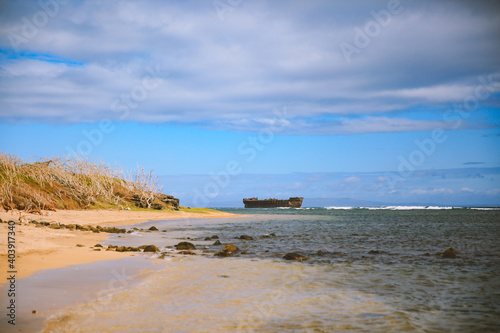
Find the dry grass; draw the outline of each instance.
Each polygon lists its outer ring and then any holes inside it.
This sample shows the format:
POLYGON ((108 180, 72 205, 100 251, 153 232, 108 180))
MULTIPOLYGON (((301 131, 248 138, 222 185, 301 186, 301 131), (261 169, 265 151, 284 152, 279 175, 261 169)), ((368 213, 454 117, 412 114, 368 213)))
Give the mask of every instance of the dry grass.
POLYGON ((103 208, 118 208, 129 205, 145 208, 151 208, 153 204, 164 205, 161 200, 168 197, 160 193, 159 182, 153 171, 149 172, 139 168, 132 178, 122 171, 114 169, 103 163, 77 157, 71 158, 64 158, 56 157, 51 159, 43 158, 39 161, 32 163, 26 163, 14 155, 10 155, 0 152, 0 206, 7 210, 16 209, 32 212, 40 212, 41 210, 103 208))

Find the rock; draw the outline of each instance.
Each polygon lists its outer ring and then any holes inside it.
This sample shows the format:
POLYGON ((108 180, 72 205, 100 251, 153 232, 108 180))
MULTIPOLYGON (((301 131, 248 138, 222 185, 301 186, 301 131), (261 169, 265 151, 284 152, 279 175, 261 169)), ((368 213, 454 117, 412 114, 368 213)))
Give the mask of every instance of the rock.
POLYGON ((323 256, 325 253, 326 252, 322 250, 318 250, 317 253, 317 255, 323 256))
POLYGON ((235 245, 229 244, 228 244, 222 250, 215 254, 215 256, 225 257, 229 257, 230 256, 235 252, 239 250, 235 245))
POLYGON ((209 237, 207 237, 203 240, 207 241, 211 241, 213 239, 209 237))
POLYGON ((232 244, 230 244, 226 245, 223 249, 223 251, 233 252, 237 252, 239 249, 238 247, 232 244))
POLYGON ((449 248, 443 252, 441 256, 444 258, 457 258, 458 251, 452 248, 449 248))
POLYGON ((179 199, 175 198, 172 196, 171 195, 159 194, 158 196, 158 200, 170 208, 179 209, 179 199))
POLYGON ((215 254, 215 256, 226 257, 232 256, 231 255, 231 253, 227 251, 222 250, 220 251, 219 252, 215 254))
POLYGON ((253 240, 253 237, 252 237, 248 235, 242 235, 238 238, 244 240, 253 240))
POLYGON ((382 252, 383 251, 375 250, 371 250, 367 253, 370 254, 381 254, 382 252))
POLYGON ((126 229, 122 228, 110 227, 106 227, 108 228, 104 228, 103 231, 110 233, 126 233, 127 231, 126 229))
POLYGON ((295 260, 299 261, 308 260, 309 258, 301 254, 297 253, 287 253, 283 258, 286 260, 295 260))
POLYGON ((81 244, 76 244, 77 247, 85 247, 85 245, 81 244))
POLYGON ((143 252, 158 252, 160 251, 158 247, 154 245, 144 245, 138 248, 143 248, 143 252))
POLYGON ((151 227, 147 230, 154 231, 158 231, 158 229, 154 226, 151 227))
POLYGON ((216 245, 221 245, 221 242, 218 240, 216 240, 213 245, 218 246, 216 245))
POLYGON ((153 203, 151 206, 152 209, 159 210, 161 210, 165 207, 161 204, 157 203, 153 203))
POLYGON ((55 229, 61 229, 60 225, 56 223, 51 223, 50 226, 50 228, 55 229))
POLYGON ((176 245, 175 246, 177 250, 192 250, 196 249, 195 245, 189 242, 181 242, 176 245))
POLYGON ((102 248, 103 246, 101 244, 97 244, 95 245, 94 246, 94 247, 98 247, 102 248))
POLYGON ((97 248, 93 249, 93 251, 101 251, 101 249, 100 248, 97 248))
POLYGON ((210 238, 213 239, 219 239, 219 236, 215 235, 214 235, 210 238))

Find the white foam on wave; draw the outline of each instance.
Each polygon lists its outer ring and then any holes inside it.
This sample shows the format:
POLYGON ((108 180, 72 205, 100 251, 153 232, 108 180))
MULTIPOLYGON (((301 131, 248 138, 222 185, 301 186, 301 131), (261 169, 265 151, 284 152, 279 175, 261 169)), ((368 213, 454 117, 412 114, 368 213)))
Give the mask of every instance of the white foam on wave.
MULTIPOLYGON (((393 206, 370 207, 362 207, 338 206, 324 207, 325 209, 330 210, 346 210, 356 209, 379 210, 442 210, 457 209, 461 209, 464 207, 442 206, 398 206, 393 206)), ((500 208, 483 208, 486 209, 500 209, 500 208)), ((479 209, 477 208, 470 208, 473 209, 479 209)))
POLYGON ((343 206, 333 206, 329 207, 324 207, 325 209, 330 210, 346 210, 353 209, 356 207, 347 206, 341 207, 343 206))

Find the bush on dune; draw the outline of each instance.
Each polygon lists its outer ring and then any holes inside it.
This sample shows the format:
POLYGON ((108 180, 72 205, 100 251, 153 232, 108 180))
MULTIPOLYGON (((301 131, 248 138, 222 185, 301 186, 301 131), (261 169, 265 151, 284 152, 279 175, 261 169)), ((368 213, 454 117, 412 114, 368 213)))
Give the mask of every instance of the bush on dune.
POLYGON ((7 210, 17 209, 29 212, 41 212, 41 210, 70 209, 105 208, 123 208, 123 206, 130 205, 142 208, 151 208, 154 204, 155 208, 175 207, 175 198, 160 193, 159 182, 153 171, 147 172, 139 167, 133 178, 121 170, 114 169, 104 163, 80 157, 65 158, 57 157, 49 159, 45 158, 33 163, 26 163, 16 156, 0 152, 0 207, 7 210))

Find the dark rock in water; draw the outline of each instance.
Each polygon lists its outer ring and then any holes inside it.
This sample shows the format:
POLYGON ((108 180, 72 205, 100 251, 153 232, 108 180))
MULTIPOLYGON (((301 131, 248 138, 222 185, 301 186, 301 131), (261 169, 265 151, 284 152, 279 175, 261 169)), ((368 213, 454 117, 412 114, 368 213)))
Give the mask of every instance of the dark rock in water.
POLYGON ((158 247, 154 245, 144 245, 139 248, 142 248, 143 246, 143 252, 158 252, 160 251, 158 247))
POLYGON ((221 245, 221 242, 218 240, 216 240, 213 245, 221 245))
POLYGON ((215 256, 227 257, 232 255, 235 252, 239 250, 235 245, 229 244, 222 249, 224 250, 219 251, 215 256))
POLYGON ((96 244, 96 245, 93 246, 95 247, 104 247, 100 244, 96 244))
POLYGON ((179 254, 188 255, 195 255, 197 254, 193 252, 188 250, 184 250, 186 251, 180 251, 179 254))
POLYGON ((215 235, 214 235, 210 238, 213 239, 219 239, 219 236, 215 235))
POLYGON ((273 237, 277 237, 275 233, 271 233, 270 236, 273 237))
POLYGON ((209 237, 207 237, 203 240, 207 241, 211 241, 213 239, 209 237))
POLYGON ((230 244, 226 245, 223 249, 223 251, 234 252, 238 251, 239 249, 238 247, 232 244, 230 244))
POLYGON ((155 226, 151 226, 148 230, 153 231, 158 231, 158 230, 155 226))
POLYGON ((286 260, 297 260, 299 261, 308 260, 309 258, 301 254, 297 253, 287 253, 283 258, 286 260))
POLYGON ((177 250, 191 250, 196 249, 195 245, 189 242, 181 242, 176 245, 175 246, 177 250))
POLYGON ((232 256, 231 255, 231 253, 227 251, 222 250, 220 251, 219 252, 215 254, 215 256, 226 257, 232 256))
POLYGON ((244 240, 253 240, 253 237, 252 237, 248 235, 242 235, 238 238, 244 240))
POLYGON ((383 251, 375 250, 371 250, 367 253, 370 254, 381 254, 382 252, 383 251))
POLYGON ((452 248, 448 248, 448 249, 444 251, 441 255, 444 258, 457 258, 458 251, 452 248))
POLYGON ((317 255, 323 256, 325 253, 326 252, 322 250, 318 250, 317 253, 317 255))
POLYGON ((247 254, 247 251, 242 251, 239 253, 243 254, 247 254))

